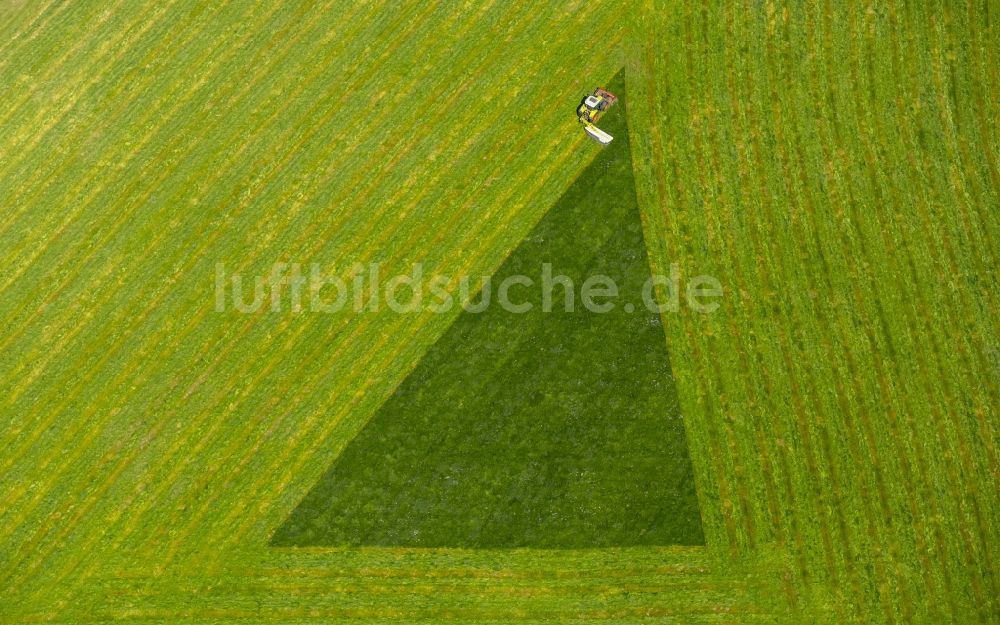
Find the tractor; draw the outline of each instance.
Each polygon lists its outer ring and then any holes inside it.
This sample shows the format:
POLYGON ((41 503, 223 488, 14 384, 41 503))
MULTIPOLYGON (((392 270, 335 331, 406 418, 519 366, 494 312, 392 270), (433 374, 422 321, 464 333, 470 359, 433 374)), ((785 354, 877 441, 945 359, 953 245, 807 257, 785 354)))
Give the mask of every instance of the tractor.
POLYGON ((598 120, 604 113, 609 108, 617 101, 617 96, 602 88, 596 88, 594 92, 583 99, 577 109, 578 120, 583 124, 585 132, 592 138, 603 145, 607 145, 613 140, 612 136, 595 125, 598 120))

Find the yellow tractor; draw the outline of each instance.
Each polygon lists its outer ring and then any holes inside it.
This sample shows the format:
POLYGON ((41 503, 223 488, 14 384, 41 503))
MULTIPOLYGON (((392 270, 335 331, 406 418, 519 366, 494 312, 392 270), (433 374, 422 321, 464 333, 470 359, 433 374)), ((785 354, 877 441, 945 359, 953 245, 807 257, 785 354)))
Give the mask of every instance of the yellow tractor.
POLYGON ((595 125, 598 120, 604 113, 609 108, 617 101, 617 96, 602 88, 597 88, 594 92, 583 99, 577 110, 578 119, 584 126, 585 132, 592 138, 603 145, 607 145, 613 140, 612 136, 595 125))

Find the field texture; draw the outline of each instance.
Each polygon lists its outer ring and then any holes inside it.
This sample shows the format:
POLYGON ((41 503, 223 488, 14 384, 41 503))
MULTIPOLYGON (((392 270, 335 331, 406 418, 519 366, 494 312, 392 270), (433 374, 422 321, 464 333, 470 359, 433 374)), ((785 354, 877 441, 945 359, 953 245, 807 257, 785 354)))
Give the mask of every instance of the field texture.
POLYGON ((681 314, 667 320, 668 340, 697 475, 707 542, 737 558, 756 553, 786 554, 786 594, 792 602, 832 606, 836 621, 997 623, 1000 491, 997 457, 1000 369, 997 365, 1000 233, 997 122, 1000 118, 996 6, 977 2, 864 3, 828 1, 808 4, 739 2, 696 7, 674 2, 642 3, 628 63, 632 130, 638 183, 656 263, 680 262, 684 270, 717 275, 727 290, 724 308, 714 315, 681 314))
POLYGON ((0 592, 0 622, 224 622, 733 623, 784 622, 986 623, 1000 620, 1000 468, 998 464, 1000 164, 1000 14, 994 2, 602 2, 236 2, 54 2, 0 2, 0 592), (448 276, 493 274, 601 151, 582 135, 571 113, 580 97, 624 67, 636 188, 652 270, 714 275, 726 288, 721 310, 706 316, 685 309, 662 318, 697 488, 705 546, 551 549, 273 548, 270 538, 460 314, 242 312, 216 309, 215 274, 266 275, 276 262, 321 264, 345 272, 355 263, 381 262, 385 275, 408 272, 413 262, 448 276))
MULTIPOLYGON (((646 545, 703 544, 700 516, 660 315, 643 304, 641 294, 650 272, 634 184, 623 104, 602 120, 602 127, 618 139, 599 154, 471 301, 477 306, 461 314, 351 443, 276 534, 273 543, 280 546, 331 545, 497 548, 573 548, 646 545), (595 276, 606 276, 615 282, 621 298, 595 298, 606 311, 590 310, 580 298, 584 283, 595 276), (511 310, 497 304, 499 286, 512 275, 530 278, 532 286, 518 285, 509 299, 527 310, 511 310)), ((615 94, 624 95, 624 85, 615 80, 610 86, 615 94)))

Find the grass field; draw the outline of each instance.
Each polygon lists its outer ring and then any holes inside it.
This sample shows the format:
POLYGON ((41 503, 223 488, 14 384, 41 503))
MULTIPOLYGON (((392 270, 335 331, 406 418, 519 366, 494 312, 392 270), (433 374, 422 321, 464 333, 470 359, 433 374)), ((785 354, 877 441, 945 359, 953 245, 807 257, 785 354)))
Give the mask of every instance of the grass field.
POLYGON ((664 2, 642 5, 646 37, 632 47, 632 120, 640 194, 660 264, 675 260, 720 277, 731 297, 717 316, 680 315, 666 326, 699 485, 707 541, 738 554, 773 548, 788 553, 787 593, 790 599, 820 599, 837 608, 837 620, 904 622, 995 622, 1000 616, 997 600, 998 495, 997 414, 1000 379, 996 365, 998 216, 996 30, 989 4, 945 2, 879 6, 826 2, 809 8, 749 3, 695 10, 664 2), (658 45, 664 38, 677 42, 676 49, 658 45))
POLYGON ((766 622, 987 623, 999 621, 1000 469, 997 456, 1000 365, 998 322, 1000 43, 995 2, 735 2, 710 5, 658 0, 612 3, 460 2, 110 3, 29 0, 0 4, 0 530, 0 622, 468 622, 745 623, 766 622), (231 274, 264 275, 275 262, 316 262, 332 268, 379 260, 386 274, 407 272, 414 261, 447 276, 493 274, 602 150, 586 141, 571 113, 581 95, 624 69, 632 161, 651 269, 713 275, 724 284, 723 307, 709 316, 683 309, 662 319, 697 488, 705 545, 571 549, 274 548, 274 533, 459 316, 452 314, 215 312, 214 278, 220 262, 231 274))
MULTIPOLYGON (((602 127, 618 139, 599 154, 471 301, 492 306, 463 312, 353 440, 274 537, 273 544, 284 546, 331 545, 492 548, 572 548, 647 545, 704 544, 694 484, 659 314, 642 305, 641 294, 650 272, 634 184, 623 104, 602 120, 602 127), (613 279, 623 299, 601 298, 605 313, 586 309, 579 293, 594 275, 613 279), (534 285, 521 286, 511 301, 531 308, 521 313, 496 305, 498 286, 514 275, 528 277, 534 285), (545 264, 549 264, 550 297, 544 297, 545 264)), ((624 85, 617 78, 608 87, 623 96, 624 85)))

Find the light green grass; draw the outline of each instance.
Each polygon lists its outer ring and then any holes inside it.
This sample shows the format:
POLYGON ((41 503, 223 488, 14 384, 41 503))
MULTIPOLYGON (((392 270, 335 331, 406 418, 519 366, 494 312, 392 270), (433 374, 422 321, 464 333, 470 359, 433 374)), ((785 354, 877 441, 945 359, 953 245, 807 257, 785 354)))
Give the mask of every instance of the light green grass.
POLYGON ((636 3, 238 3, 49 3, 0 3, 0 424, 0 620, 7 622, 328 622, 353 617, 370 622, 772 622, 990 622, 997 614, 997 355, 998 26, 994 3, 636 3), (686 311, 664 318, 705 524, 706 549, 597 550, 587 552, 330 550, 290 553, 265 547, 276 528, 453 320, 447 316, 239 314, 213 312, 214 265, 253 276, 281 260, 342 266, 378 259, 392 273, 416 262, 447 275, 493 272, 597 153, 571 116, 580 95, 626 65, 637 187, 653 266, 714 274, 727 289, 723 311, 705 318, 686 311))

